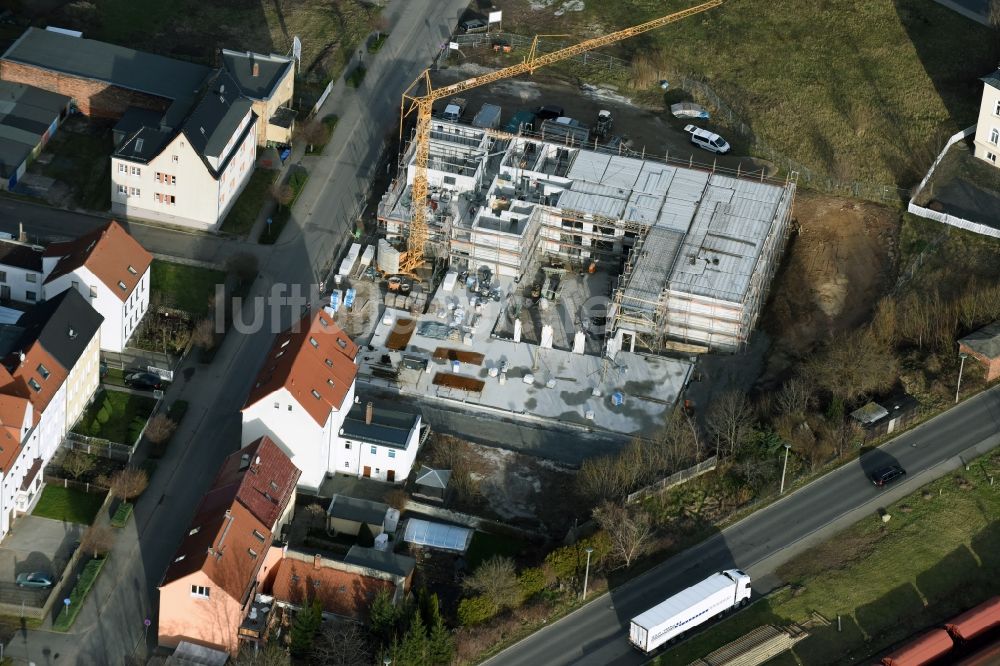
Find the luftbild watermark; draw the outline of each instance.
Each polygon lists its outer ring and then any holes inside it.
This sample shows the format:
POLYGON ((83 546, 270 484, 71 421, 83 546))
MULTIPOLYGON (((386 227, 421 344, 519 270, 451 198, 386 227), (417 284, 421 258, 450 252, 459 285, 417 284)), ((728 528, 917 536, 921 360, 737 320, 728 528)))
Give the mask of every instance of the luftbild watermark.
POLYGON ((296 333, 301 331, 301 319, 315 307, 322 307, 322 295, 318 284, 304 285, 297 283, 274 283, 266 294, 250 297, 228 296, 224 285, 217 283, 215 293, 215 303, 224 305, 224 307, 216 307, 214 324, 216 333, 223 334, 227 331, 227 315, 231 315, 231 326, 237 333, 245 335, 258 333, 267 328, 270 333, 275 334, 288 330, 296 333), (290 320, 291 324, 284 324, 290 320))

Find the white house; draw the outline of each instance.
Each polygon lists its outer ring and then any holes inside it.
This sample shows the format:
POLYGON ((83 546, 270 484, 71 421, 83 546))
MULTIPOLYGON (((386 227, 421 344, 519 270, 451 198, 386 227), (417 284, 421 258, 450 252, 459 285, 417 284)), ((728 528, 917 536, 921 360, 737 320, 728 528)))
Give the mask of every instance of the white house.
POLYGON ((45 274, 45 268, 43 260, 44 247, 5 239, 0 241, 0 301, 13 301, 30 304, 43 300, 43 285, 45 274))
POLYGON ((106 225, 71 242, 52 244, 44 251, 47 270, 44 282, 44 297, 48 299, 70 288, 79 292, 104 319, 101 329, 100 348, 108 351, 121 352, 148 309, 150 296, 150 271, 152 256, 114 220, 106 225))
POLYGON ((0 326, 0 477, 0 538, 6 534, 17 514, 29 511, 42 486, 42 470, 60 446, 67 431, 79 416, 97 387, 99 344, 101 317, 76 291, 67 291, 25 312, 15 323, 0 326))
POLYGON ((340 430, 340 442, 335 456, 337 460, 336 471, 393 483, 403 483, 408 478, 418 452, 421 415, 382 404, 369 403, 355 404, 348 413, 340 430))
POLYGON ((238 85, 225 70, 216 70, 202 86, 201 96, 177 130, 166 115, 157 127, 144 123, 126 136, 112 155, 111 193, 113 213, 205 230, 214 230, 219 226, 252 174, 255 161, 258 125, 251 101, 243 96, 238 85))
POLYGON ((1000 150, 1000 68, 991 74, 981 79, 984 83, 984 87, 974 140, 974 152, 975 156, 996 166, 1000 150))
POLYGON ((328 473, 333 471, 335 443, 348 411, 353 404, 357 368, 354 362, 359 349, 325 312, 319 311, 312 315, 306 315, 291 328, 278 335, 264 362, 242 411, 242 444, 245 445, 266 434, 280 446, 302 472, 299 483, 303 488, 318 489, 328 473))

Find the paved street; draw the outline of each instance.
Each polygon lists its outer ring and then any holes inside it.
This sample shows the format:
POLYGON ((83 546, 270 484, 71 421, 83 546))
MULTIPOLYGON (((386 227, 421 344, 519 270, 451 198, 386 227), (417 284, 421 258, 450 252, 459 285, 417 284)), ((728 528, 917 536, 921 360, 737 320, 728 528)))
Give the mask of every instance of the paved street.
MULTIPOLYGON (((156 587, 191 517, 194 507, 216 472, 223 457, 239 446, 240 421, 238 412, 275 331, 266 326, 256 334, 228 336, 211 366, 199 366, 188 359, 165 398, 169 401, 183 396, 191 405, 166 457, 160 461, 150 486, 138 502, 134 518, 119 535, 111 557, 70 634, 59 634, 42 629, 19 633, 6 647, 6 655, 21 663, 98 665, 127 663, 133 655, 140 658, 156 646, 156 587), (146 636, 142 622, 148 617, 153 625, 146 636)), ((466 5, 465 1, 409 0, 390 2, 385 11, 392 35, 378 56, 365 56, 368 73, 359 90, 346 89, 341 78, 320 114, 336 113, 341 119, 324 156, 311 161, 311 177, 278 244, 270 248, 197 234, 181 234, 143 225, 130 225, 130 229, 150 251, 220 264, 232 252, 250 248, 262 259, 260 278, 249 296, 263 299, 275 283, 309 285, 332 260, 332 252, 346 241, 356 207, 367 187, 363 176, 372 170, 384 136, 396 129, 400 93, 432 58, 466 5)), ((0 205, 5 222, 0 229, 14 233, 20 220, 32 236, 75 236, 100 223, 102 218, 53 211, 5 199, 0 205)), ((293 314, 285 307, 281 313, 282 327, 290 324, 293 314)))
POLYGON ((540 631, 486 662, 492 666, 552 664, 641 664, 646 660, 628 645, 626 630, 631 618, 713 572, 733 566, 746 569, 755 581, 755 592, 764 593, 777 584, 772 572, 789 558, 920 487, 1000 444, 1000 388, 994 388, 952 409, 929 422, 808 485, 668 561, 639 578, 595 600, 582 609, 540 631), (906 481, 886 490, 876 489, 866 477, 873 471, 896 461, 908 471, 906 481))

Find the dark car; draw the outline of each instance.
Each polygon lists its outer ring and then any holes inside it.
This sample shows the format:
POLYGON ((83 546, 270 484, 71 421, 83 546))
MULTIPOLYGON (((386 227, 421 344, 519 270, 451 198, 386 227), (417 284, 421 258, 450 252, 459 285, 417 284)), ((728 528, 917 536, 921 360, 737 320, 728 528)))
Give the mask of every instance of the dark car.
POLYGON ((564 109, 561 107, 553 105, 544 105, 546 106, 541 106, 536 109, 535 114, 536 118, 541 122, 547 120, 552 120, 564 116, 564 109))
POLYGON ((892 465, 875 471, 871 476, 872 481, 876 487, 882 487, 900 479, 907 473, 903 468, 898 465, 892 465))
POLYGON ((40 589, 46 589, 52 587, 53 583, 52 577, 47 574, 39 572, 33 572, 31 573, 22 573, 17 575, 16 580, 16 584, 21 587, 40 589))
POLYGON ((133 372, 124 377, 126 385, 132 388, 142 390, 159 390, 163 388, 164 382, 158 375, 148 372, 133 372))

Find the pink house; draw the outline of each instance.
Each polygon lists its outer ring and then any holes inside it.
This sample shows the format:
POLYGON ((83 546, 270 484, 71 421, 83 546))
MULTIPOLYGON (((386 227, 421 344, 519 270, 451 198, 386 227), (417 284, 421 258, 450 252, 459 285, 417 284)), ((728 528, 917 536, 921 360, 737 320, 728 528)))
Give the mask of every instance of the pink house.
POLYGON ((263 436, 227 458, 215 480, 197 508, 189 529, 168 568, 160 586, 158 639, 161 646, 176 647, 182 640, 237 654, 241 639, 256 641, 263 637, 255 602, 258 584, 281 557, 281 548, 271 549, 272 541, 291 516, 299 470, 272 440, 263 436))

